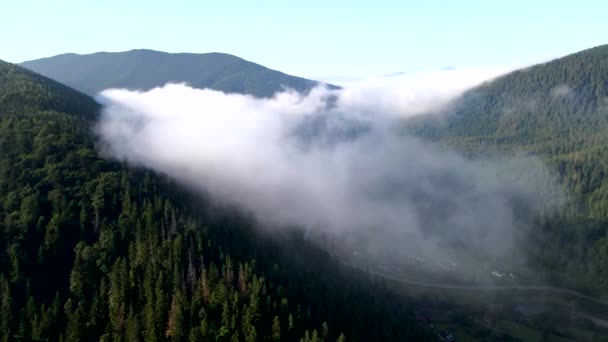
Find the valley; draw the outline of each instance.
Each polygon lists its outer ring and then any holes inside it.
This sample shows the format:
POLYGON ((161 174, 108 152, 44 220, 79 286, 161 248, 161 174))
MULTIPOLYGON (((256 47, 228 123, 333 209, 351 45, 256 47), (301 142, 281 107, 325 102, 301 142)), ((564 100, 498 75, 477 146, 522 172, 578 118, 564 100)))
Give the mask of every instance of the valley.
POLYGON ((372 102, 357 102, 344 89, 289 75, 225 54, 173 54, 134 49, 123 53, 68 54, 17 64, 0 62, 0 316, 0 332, 4 340, 229 341, 399 341, 403 340, 602 341, 608 336, 608 126, 608 46, 603 45, 504 75, 465 91, 435 112, 401 117, 368 112, 372 102), (107 87, 124 89, 98 94, 107 87))

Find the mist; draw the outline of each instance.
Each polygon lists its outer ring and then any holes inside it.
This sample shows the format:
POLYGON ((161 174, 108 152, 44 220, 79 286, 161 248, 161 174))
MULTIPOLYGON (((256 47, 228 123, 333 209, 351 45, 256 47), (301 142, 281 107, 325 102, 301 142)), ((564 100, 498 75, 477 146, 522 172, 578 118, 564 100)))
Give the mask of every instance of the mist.
POLYGON ((473 161, 444 146, 434 145, 400 131, 398 123, 414 116, 446 111, 454 99, 468 89, 501 74, 505 69, 469 69, 379 78, 347 85, 338 91, 319 86, 306 95, 286 90, 266 100, 246 95, 224 93, 208 89, 194 89, 185 84, 171 84, 144 92, 115 89, 103 91, 97 99, 105 106, 97 128, 102 153, 109 157, 162 172, 199 191, 209 194, 218 202, 234 205, 252 214, 264 230, 303 229, 323 246, 354 262, 391 267, 416 260, 440 264, 448 261, 462 270, 475 267, 474 259, 502 263, 525 263, 525 248, 522 244, 535 216, 559 207, 562 196, 556 182, 540 160, 526 156, 511 156, 473 161))

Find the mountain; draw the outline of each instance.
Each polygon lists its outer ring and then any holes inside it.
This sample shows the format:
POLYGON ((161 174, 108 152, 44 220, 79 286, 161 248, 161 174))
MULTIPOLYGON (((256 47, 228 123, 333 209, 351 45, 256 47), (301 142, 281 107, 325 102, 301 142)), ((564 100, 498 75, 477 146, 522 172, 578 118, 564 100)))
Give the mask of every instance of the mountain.
POLYGON ((99 106, 94 100, 87 96, 64 85, 35 73, 15 66, 5 62, 0 61, 0 85, 1 89, 0 96, 0 112, 4 113, 9 112, 13 113, 18 112, 23 112, 25 108, 36 110, 53 110, 66 113, 82 115, 91 118, 99 106))
MULTIPOLYGON (((426 340, 436 336, 413 322, 413 308, 432 308, 444 293, 416 302, 406 298, 395 283, 345 267, 307 241, 303 233, 278 232, 271 237, 257 230, 253 219, 232 208, 220 208, 161 174, 101 158, 93 130, 100 107, 91 97, 24 68, 0 61, 0 335, 6 340, 146 340, 345 341, 381 341, 426 340)), ((407 129, 422 138, 455 148, 473 157, 525 153, 543 159, 563 184, 570 199, 558 217, 540 217, 530 234, 530 268, 556 286, 580 287, 596 298, 608 292, 608 121, 607 109, 608 47, 602 46, 509 74, 466 92, 445 115, 420 117, 406 123, 407 129)), ((437 310, 439 316, 454 317, 448 308, 437 310)), ((463 325, 474 325, 468 310, 463 325)), ((480 339, 487 335, 481 329, 475 336, 480 339)), ((543 316, 543 322, 558 322, 543 316)))
POLYGON ((600 160, 606 157, 608 141, 608 45, 604 45, 511 73, 469 91, 456 101, 451 113, 439 120, 435 117, 422 117, 410 123, 410 128, 423 137, 453 145, 472 154, 483 154, 501 152, 522 152, 537 155, 546 159, 557 167, 557 171, 569 188, 579 195, 587 196, 592 203, 584 204, 585 212, 595 217, 608 218, 608 202, 603 199, 604 193, 608 194, 608 170, 600 160))
MULTIPOLYGON (((418 117, 406 123, 407 129, 425 139, 453 147, 473 157, 493 155, 526 154, 536 156, 545 162, 561 184, 568 200, 562 211, 560 222, 543 223, 538 226, 539 238, 544 248, 538 251, 546 268, 558 268, 565 265, 573 272, 578 272, 581 279, 587 277, 589 283, 601 284, 608 290, 608 235, 605 228, 608 224, 608 45, 603 45, 510 73, 472 89, 456 100, 448 113, 418 117), (559 251, 549 258, 544 257, 553 251, 559 251)), ((564 278, 577 278, 571 274, 564 278)))
POLYGON ((502 149, 522 148, 538 154, 549 155, 571 153, 596 145, 602 145, 607 138, 608 120, 608 44, 580 52, 542 64, 513 72, 469 91, 456 102, 451 116, 441 124, 426 125, 427 130, 423 134, 433 138, 458 140, 472 148, 486 149, 489 145, 502 149))
POLYGON ((138 90, 145 90, 164 85, 168 82, 185 82, 196 88, 209 88, 226 92, 249 94, 260 97, 269 97, 286 87, 302 92, 307 92, 319 82, 282 73, 228 54, 220 53, 195 54, 191 53, 168 53, 150 50, 133 50, 125 52, 101 52, 84 55, 70 53, 24 62, 21 66, 51 78, 90 95, 95 95, 102 90, 110 88, 124 88, 138 90))
POLYGON ((90 97, 47 78, 11 64, 0 61, 0 334, 2 340, 47 341, 117 340, 132 341, 184 340, 249 341, 345 341, 365 341, 426 340, 430 337, 413 322, 409 302, 389 288, 381 279, 342 267, 297 234, 270 237, 258 233, 250 219, 234 209, 211 207, 209 201, 191 194, 185 188, 161 175, 101 158, 96 151, 96 140, 92 130, 100 107, 90 97))
POLYGON ((394 77, 398 77, 403 76, 407 74, 406 72, 394 72, 392 73, 386 74, 381 76, 381 77, 385 77, 389 78, 394 77))

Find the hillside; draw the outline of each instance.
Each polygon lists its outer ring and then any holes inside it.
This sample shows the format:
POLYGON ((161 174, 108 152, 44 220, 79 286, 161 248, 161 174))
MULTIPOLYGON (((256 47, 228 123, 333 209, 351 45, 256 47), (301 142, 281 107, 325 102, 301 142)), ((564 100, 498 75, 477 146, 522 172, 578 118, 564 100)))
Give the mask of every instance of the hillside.
POLYGON ((136 90, 145 90, 164 85, 168 82, 185 82, 196 88, 209 88, 226 92, 249 94, 260 97, 269 97, 286 87, 305 93, 318 84, 318 82, 285 74, 228 54, 220 53, 195 54, 191 53, 168 53, 150 50, 132 50, 125 52, 101 52, 87 55, 67 54, 25 62, 20 65, 90 95, 95 95, 102 90, 110 88, 124 88, 136 90))
POLYGON ((474 157, 479 156, 525 153, 538 156, 546 162, 557 176, 570 199, 562 211, 560 222, 545 223, 539 227, 540 237, 545 250, 539 250, 538 254, 555 254, 548 258, 542 258, 545 268, 557 268, 566 265, 574 272, 579 271, 592 279, 591 283, 601 283, 608 289, 608 237, 605 228, 608 223, 608 44, 579 52, 548 62, 513 72, 469 91, 456 101, 450 112, 437 116, 423 116, 406 123, 408 130, 426 139, 451 146, 474 157))
POLYGON ((608 173, 601 161, 607 158, 605 147, 608 142, 608 44, 580 52, 542 64, 516 71, 469 91, 456 101, 453 111, 444 119, 420 118, 409 125, 418 135, 455 146, 474 155, 478 154, 523 152, 538 155, 555 164, 566 185, 578 195, 590 196, 591 207, 582 208, 593 217, 608 218, 608 203, 599 195, 608 192, 608 179, 602 176, 608 173))
POLYGON ((64 85, 35 73, 0 61, 1 72, 0 75, 0 112, 4 113, 8 112, 12 113, 23 112, 25 108, 36 110, 53 110, 66 113, 82 115, 91 118, 99 106, 93 99, 64 85))
POLYGON ((344 341, 344 335, 351 341, 427 339, 412 321, 408 303, 388 289, 381 280, 341 269, 325 255, 297 236, 285 236, 281 243, 256 233, 247 217, 229 209, 212 208, 203 199, 193 196, 172 181, 151 172, 104 160, 97 155, 91 129, 99 107, 90 97, 22 68, 0 61, 0 335, 2 340, 63 341, 103 340, 130 341, 188 340, 245 341, 344 341))

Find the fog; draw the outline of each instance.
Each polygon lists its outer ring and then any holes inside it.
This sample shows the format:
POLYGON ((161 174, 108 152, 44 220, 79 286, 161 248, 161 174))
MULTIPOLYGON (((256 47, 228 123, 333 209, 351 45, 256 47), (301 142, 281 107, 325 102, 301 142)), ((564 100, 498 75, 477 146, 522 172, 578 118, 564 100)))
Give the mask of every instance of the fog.
POLYGON ((348 84, 340 91, 319 87, 304 95, 285 90, 268 99, 194 88, 184 84, 171 84, 144 92, 115 89, 105 90, 97 98, 105 107, 97 127, 102 153, 109 157, 163 172, 194 189, 207 193, 218 202, 235 205, 254 215, 263 230, 300 229, 321 240, 320 244, 345 258, 356 257, 377 265, 405 263, 415 259, 464 265, 473 260, 525 262, 524 240, 535 214, 557 208, 561 197, 559 188, 541 161, 532 157, 513 156, 471 161, 444 146, 437 146, 408 135, 398 129, 399 122, 413 116, 446 111, 453 100, 468 89, 503 73, 505 69, 463 69, 374 79, 348 84))

